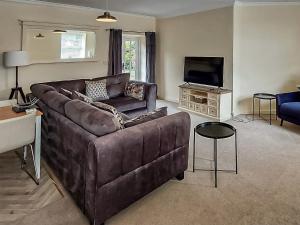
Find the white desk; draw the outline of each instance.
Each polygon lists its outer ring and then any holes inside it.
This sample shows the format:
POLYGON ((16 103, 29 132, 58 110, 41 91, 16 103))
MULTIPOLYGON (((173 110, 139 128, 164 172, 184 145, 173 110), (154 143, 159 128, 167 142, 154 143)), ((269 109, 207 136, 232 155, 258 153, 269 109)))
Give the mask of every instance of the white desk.
MULTIPOLYGON (((40 170, 41 150, 41 117, 43 114, 42 112, 38 111, 36 113, 36 117, 35 136, 34 148, 35 162, 35 170, 36 182, 39 183, 40 175, 40 170)), ((26 114, 25 112, 21 113, 16 113, 13 111, 11 106, 7 106, 3 107, 0 107, 0 121, 24 116, 26 114)))

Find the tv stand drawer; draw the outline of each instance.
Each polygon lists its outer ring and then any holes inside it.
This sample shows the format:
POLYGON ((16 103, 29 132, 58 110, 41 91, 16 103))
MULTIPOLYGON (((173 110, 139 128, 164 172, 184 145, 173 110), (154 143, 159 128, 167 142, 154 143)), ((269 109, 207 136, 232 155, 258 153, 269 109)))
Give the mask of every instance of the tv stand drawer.
POLYGON ((210 116, 217 117, 218 113, 217 115, 217 109, 214 107, 208 107, 208 113, 210 116))

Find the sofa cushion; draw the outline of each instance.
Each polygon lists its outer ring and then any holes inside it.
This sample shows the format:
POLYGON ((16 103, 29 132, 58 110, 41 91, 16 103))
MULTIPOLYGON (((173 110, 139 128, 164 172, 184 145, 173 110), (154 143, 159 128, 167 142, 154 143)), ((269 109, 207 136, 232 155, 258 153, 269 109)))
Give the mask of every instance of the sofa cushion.
POLYGON ((283 103, 280 107, 280 111, 282 114, 290 116, 296 118, 300 117, 300 102, 289 102, 287 103, 283 103))
POLYGON ((126 88, 126 83, 129 82, 130 76, 130 74, 128 73, 121 73, 123 74, 119 74, 110 76, 94 78, 93 81, 102 80, 106 80, 107 90, 109 98, 113 98, 121 96, 124 96, 125 86, 126 88))
POLYGON ((145 90, 144 84, 140 83, 137 83, 133 82, 131 83, 127 83, 124 94, 126 95, 124 96, 129 96, 135 98, 139 100, 144 100, 145 90))
POLYGON ((69 98, 71 98, 72 94, 72 91, 62 88, 61 88, 59 92, 69 98))
POLYGON ((132 97, 126 96, 122 96, 124 97, 119 97, 106 100, 102 101, 103 102, 110 105, 114 106, 119 112, 124 112, 137 109, 143 108, 147 107, 147 104, 145 100, 140 101, 132 97))
POLYGON ((112 114, 103 110, 101 110, 89 104, 79 100, 72 100, 65 105, 66 116, 71 120, 91 133, 97 136, 102 136, 114 132, 118 130, 118 123, 112 114))
POLYGON ((112 84, 108 86, 107 87, 107 91, 109 98, 115 98, 117 97, 124 96, 125 86, 127 84, 120 83, 118 84, 112 84))
POLYGON ((57 81, 45 83, 45 84, 49 85, 53 87, 58 91, 62 88, 72 91, 77 91, 83 93, 85 93, 85 80, 87 79, 79 79, 77 80, 71 80, 57 81))
POLYGON ((93 103, 93 99, 81 93, 76 91, 72 91, 71 98, 71 99, 75 100, 75 99, 83 101, 87 103, 93 103))
POLYGON ((44 93, 51 91, 55 91, 57 90, 53 87, 45 84, 33 84, 30 88, 34 96, 38 98, 41 98, 44 93))
POLYGON ((86 87, 86 95, 91 98, 94 100, 92 101, 99 101, 109 99, 109 97, 107 93, 106 84, 106 82, 101 80, 96 80, 98 81, 85 81, 86 87))
POLYGON ((62 94, 56 91, 49 91, 45 93, 44 93, 40 99, 42 101, 51 108, 57 112, 61 113, 61 114, 65 115, 65 110, 64 108, 66 103, 72 100, 69 99, 69 98, 62 94))
POLYGON ((167 116, 167 107, 164 107, 157 109, 152 112, 149 112, 145 114, 143 114, 132 119, 127 120, 124 125, 126 129, 127 128, 130 127, 147 122, 166 116, 167 116))
POLYGON ((112 106, 102 102, 96 102, 92 103, 92 105, 102 110, 106 111, 110 113, 115 117, 119 124, 118 123, 119 129, 124 129, 124 120, 122 114, 118 112, 116 108, 112 106))

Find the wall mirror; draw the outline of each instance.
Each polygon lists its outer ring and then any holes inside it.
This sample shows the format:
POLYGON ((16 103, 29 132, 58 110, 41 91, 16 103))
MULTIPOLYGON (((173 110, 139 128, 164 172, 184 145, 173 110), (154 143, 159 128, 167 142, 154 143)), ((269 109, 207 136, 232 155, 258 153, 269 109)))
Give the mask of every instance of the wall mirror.
POLYGON ((97 61, 96 56, 96 31, 84 30, 79 28, 75 28, 51 27, 42 27, 39 23, 39 27, 23 25, 23 44, 22 49, 29 52, 32 64, 41 63, 75 62, 82 61, 97 61))

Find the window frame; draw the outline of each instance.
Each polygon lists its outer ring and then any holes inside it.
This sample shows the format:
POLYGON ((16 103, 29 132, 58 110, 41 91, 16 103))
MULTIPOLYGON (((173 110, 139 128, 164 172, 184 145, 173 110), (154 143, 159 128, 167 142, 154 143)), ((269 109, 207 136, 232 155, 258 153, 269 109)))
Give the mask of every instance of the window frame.
POLYGON ((135 61, 136 67, 135 76, 134 80, 141 80, 141 36, 139 35, 123 34, 122 37, 122 72, 126 72, 124 69, 124 59, 125 47, 124 45, 125 41, 136 41, 137 45, 136 52, 135 50, 136 59, 136 63, 135 61))
POLYGON ((85 32, 79 31, 69 31, 65 33, 62 33, 60 38, 61 38, 60 55, 60 59, 63 60, 73 60, 84 59, 88 58, 86 56, 87 40, 87 36, 85 32), (63 58, 63 52, 64 48, 62 44, 64 39, 64 36, 71 35, 78 35, 78 34, 82 35, 82 41, 81 39, 82 48, 80 48, 80 51, 84 51, 80 53, 84 55, 80 57, 63 58))

